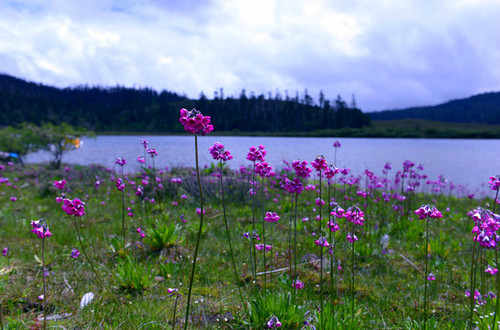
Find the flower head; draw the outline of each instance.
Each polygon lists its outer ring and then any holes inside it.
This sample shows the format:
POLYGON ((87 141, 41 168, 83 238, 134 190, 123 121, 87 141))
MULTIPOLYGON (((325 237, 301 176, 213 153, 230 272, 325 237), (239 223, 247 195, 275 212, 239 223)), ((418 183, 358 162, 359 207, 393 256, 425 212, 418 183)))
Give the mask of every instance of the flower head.
POLYGON ((318 155, 315 160, 311 163, 311 166, 319 172, 327 169, 328 167, 326 160, 323 155, 318 155))
POLYGON ((340 148, 341 147, 341 143, 337 140, 333 143, 333 147, 336 148, 340 148))
POLYGON ((294 287, 296 289, 302 289, 304 287, 304 283, 301 281, 297 279, 297 280, 292 283, 292 287, 294 287))
POLYGON ((259 145, 257 149, 255 146, 251 146, 249 149, 249 153, 247 155, 246 159, 255 162, 260 161, 264 161, 264 157, 265 157, 267 153, 268 152, 263 149, 266 148, 262 145, 259 145))
POLYGON ((275 212, 267 212, 265 218, 263 219, 267 222, 273 222, 277 223, 280 218, 275 212))
POLYGON ((52 235, 49 230, 48 224, 45 221, 45 219, 40 219, 42 220, 31 221, 32 228, 31 232, 35 233, 36 234, 38 238, 44 239, 44 238, 52 236, 52 235))
POLYGON ((263 161, 258 163, 255 165, 255 172, 260 176, 263 178, 270 177, 274 176, 275 174, 273 170, 273 167, 268 164, 267 162, 263 161))
POLYGON ((327 240, 326 237, 322 236, 321 236, 317 239, 319 240, 315 240, 315 244, 318 246, 327 247, 331 246, 330 245, 327 240))
POLYGON ((282 326, 282 324, 276 316, 272 315, 268 321, 266 323, 267 328, 272 329, 277 328, 282 326))
POLYGON ((80 254, 79 250, 75 248, 73 248, 71 252, 71 253, 70 257, 73 258, 77 258, 80 254))
POLYGON ((414 211, 419 217, 420 220, 425 219, 428 217, 433 218, 442 218, 442 215, 440 211, 434 206, 429 204, 424 204, 426 205, 423 205, 418 209, 414 211))
POLYGON ((497 176, 492 176, 490 177, 490 181, 487 183, 491 186, 491 190, 499 190, 500 188, 500 175, 495 175, 497 176))
POLYGON ((285 181, 283 187, 285 190, 286 191, 290 193, 295 193, 300 194, 304 188, 303 187, 302 183, 298 177, 297 177, 292 180, 285 178, 285 181))
POLYGON ((233 159, 233 157, 227 149, 226 151, 224 145, 218 142, 215 142, 214 145, 209 148, 210 153, 212 156, 214 160, 218 160, 227 161, 233 159))
POLYGON ((312 170, 309 166, 308 168, 308 162, 306 161, 300 161, 296 160, 292 162, 292 166, 295 171, 297 176, 300 177, 305 178, 309 177, 312 170))
POLYGON ((2 249, 2 252, 3 256, 7 256, 9 252, 9 247, 6 247, 2 249))
POLYGON ((53 186, 58 189, 63 190, 65 188, 66 180, 62 179, 64 180, 54 181, 53 186))
POLYGON ((123 167, 127 162, 126 162, 125 158, 121 157, 117 157, 115 161, 115 164, 119 165, 123 167))
POLYGON ((432 281, 436 280, 435 276, 432 272, 427 276, 427 280, 432 281))
POLYGON ((76 198, 72 200, 65 198, 63 201, 62 209, 69 215, 74 215, 72 216, 79 217, 85 215, 85 213, 84 209, 85 203, 79 199, 76 198))
POLYGON ((157 149, 149 148, 145 150, 147 151, 146 152, 153 158, 156 156, 158 156, 158 152, 155 150, 157 149))
POLYGON ((200 111, 193 109, 189 111, 184 108, 180 110, 180 116, 179 120, 184 127, 185 131, 189 133, 205 135, 209 133, 214 130, 214 126, 210 124, 211 120, 211 117, 202 115, 200 111))

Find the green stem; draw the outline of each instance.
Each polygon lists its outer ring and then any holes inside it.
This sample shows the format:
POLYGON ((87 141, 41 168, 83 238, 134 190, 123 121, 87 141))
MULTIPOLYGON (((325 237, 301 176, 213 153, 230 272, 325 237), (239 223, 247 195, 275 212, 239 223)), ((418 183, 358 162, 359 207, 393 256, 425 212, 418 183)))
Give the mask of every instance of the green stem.
POLYGON ((45 271, 45 260, 44 256, 45 246, 45 238, 42 238, 42 268, 43 288, 43 313, 44 317, 43 328, 45 330, 46 328, 47 309, 46 298, 46 290, 45 271))
POLYGON ((351 269, 352 273, 351 278, 351 290, 352 296, 351 317, 351 325, 353 324, 354 320, 354 315, 355 293, 354 289, 355 281, 355 252, 354 248, 355 238, 354 240, 355 235, 354 220, 352 223, 352 230, 351 259, 352 257, 351 265, 351 269))
MULTIPOLYGON (((320 241, 320 297, 320 306, 321 324, 321 328, 323 328, 323 273, 323 245, 320 241)), ((322 174, 320 169, 319 174, 319 204, 318 202, 319 208, 319 221, 318 234, 321 239, 322 236, 322 199, 321 201, 322 193, 322 174)))
MULTIPOLYGON (((295 282, 297 279, 297 214, 298 196, 298 192, 296 192, 295 197, 295 202, 294 221, 294 270, 294 276, 295 282)), ((295 304, 296 290, 296 286, 294 286, 294 302, 295 304)))
POLYGON ((238 277, 234 257, 232 246, 227 219, 224 193, 224 189, 222 175, 223 174, 222 169, 222 160, 220 160, 220 179, 221 191, 221 195, 223 210, 223 215, 226 229, 226 233, 229 247, 232 264, 234 273, 235 280, 235 284, 237 285, 241 302, 245 310, 245 313, 249 319, 249 316, 246 305, 243 299, 243 295, 242 294, 240 285, 238 283, 238 277))
POLYGON ((94 267, 93 264, 87 254, 82 241, 81 238, 77 221, 75 216, 74 220, 74 224, 76 229, 78 239, 83 253, 87 260, 89 264, 89 265, 96 276, 101 285, 105 288, 106 291, 110 294, 121 311, 126 317, 129 323, 131 324, 132 328, 137 329, 127 313, 126 313, 121 304, 120 304, 115 296, 110 290, 104 283, 104 282, 94 267))
MULTIPOLYGON (((494 314, 491 326, 491 330, 495 328, 496 321, 496 317, 500 306, 500 276, 498 272, 496 273, 497 287, 497 292, 496 305, 494 314)), ((499 268, 498 263, 498 248, 495 248, 495 267, 499 268)))
POLYGON ((266 250, 265 221, 265 196, 264 181, 264 177, 262 177, 262 203, 263 213, 262 218, 263 238, 263 244, 264 246, 262 251, 263 251, 264 271, 264 295, 266 295, 267 281, 267 275, 266 254, 266 250))
MULTIPOLYGON (((470 303, 470 321, 469 328, 472 329, 473 321, 474 302, 475 284, 475 272, 477 264, 477 256, 476 258, 476 262, 474 258, 476 247, 476 239, 474 239, 473 250, 472 250, 471 271, 471 282, 470 303)), ((480 246, 478 246, 478 251, 480 248, 480 246)))
POLYGON ((186 310, 184 329, 187 329, 187 326, 189 317, 190 303, 192 290, 192 286, 194 281, 195 270, 197 257, 200 241, 202 231, 203 221, 203 196, 199 168, 198 151, 197 136, 195 133, 195 148, 196 168, 197 178, 200 195, 200 210, 201 208, 200 217, 200 222, 199 227, 195 249, 191 274, 189 286, 188 296, 186 310))
POLYGON ((179 295, 178 293, 176 296, 174 307, 173 320, 172 324, 172 328, 173 330, 175 329, 176 317, 176 312, 177 306, 179 295))
POLYGON ((429 216, 427 216, 426 221, 426 245, 425 252, 426 250, 425 259, 425 268, 424 279, 425 283, 424 294, 424 329, 428 328, 427 327, 427 291, 428 283, 427 285, 428 279, 427 280, 428 272, 428 258, 429 260, 428 247, 429 227, 429 216))
POLYGON ((255 220, 256 198, 256 194, 255 173, 255 161, 253 162, 252 181, 253 206, 252 209, 252 230, 251 241, 250 254, 251 264, 253 271, 253 277, 256 281, 257 265, 255 243, 254 232, 255 234, 255 220), (253 259, 252 256, 252 251, 253 253, 253 259))

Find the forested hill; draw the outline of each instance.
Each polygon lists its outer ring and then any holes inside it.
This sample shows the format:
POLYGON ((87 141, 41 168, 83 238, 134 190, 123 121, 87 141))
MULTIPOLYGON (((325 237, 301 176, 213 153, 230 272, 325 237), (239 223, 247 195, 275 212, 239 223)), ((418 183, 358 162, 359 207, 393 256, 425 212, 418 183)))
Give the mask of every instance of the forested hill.
POLYGON ((410 118, 421 119, 444 122, 469 123, 473 123, 493 125, 500 125, 500 92, 490 92, 488 93, 480 94, 463 99, 452 100, 445 103, 433 106, 415 107, 398 110, 389 110, 377 112, 373 112, 369 114, 372 120, 385 120, 406 119, 410 118))
POLYGON ((59 124, 63 122, 101 132, 105 131, 167 133, 182 133, 182 126, 178 121, 180 108, 195 108, 212 117, 212 122, 218 131, 260 132, 307 132, 323 129, 335 129, 347 127, 359 128, 370 124, 370 117, 357 108, 354 101, 349 105, 339 96, 334 100, 328 100, 321 92, 317 104, 312 97, 305 92, 301 96, 297 93, 294 97, 284 96, 279 93, 264 95, 247 94, 243 89, 239 96, 225 96, 222 89, 214 93, 214 99, 209 99, 202 93, 198 99, 193 100, 173 92, 165 91, 160 92, 147 88, 136 89, 117 86, 111 88, 80 86, 62 89, 29 82, 0 73, 0 127, 14 126, 23 122, 59 124))

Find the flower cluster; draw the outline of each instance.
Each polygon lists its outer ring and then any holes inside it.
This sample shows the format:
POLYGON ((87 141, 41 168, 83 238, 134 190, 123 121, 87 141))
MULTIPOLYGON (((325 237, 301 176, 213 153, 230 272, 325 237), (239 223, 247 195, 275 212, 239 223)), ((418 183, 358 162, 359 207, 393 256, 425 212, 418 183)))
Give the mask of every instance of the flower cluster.
POLYGON ((144 238, 146 236, 144 231, 143 231, 141 227, 140 227, 136 229, 137 233, 139 234, 141 238, 144 238))
POLYGON ((351 243, 355 243, 353 242, 358 241, 358 239, 356 235, 354 234, 351 235, 351 233, 348 233, 346 237, 346 239, 351 243))
POLYGON ((272 315, 268 321, 266 323, 267 328, 272 329, 277 328, 282 326, 282 324, 279 320, 275 315, 272 315))
POLYGON ((300 194, 304 188, 303 187, 302 183, 298 177, 297 177, 292 180, 285 178, 285 181, 283 187, 287 192, 291 193, 295 193, 300 194))
POLYGON ((272 246, 267 244, 266 245, 262 244, 256 244, 255 247, 257 251, 262 251, 264 248, 265 246, 265 252, 270 252, 272 248, 272 246))
POLYGON ((52 236, 52 235, 49 230, 49 228, 44 219, 40 219, 42 220, 31 221, 32 228, 31 232, 32 232, 37 235, 38 238, 44 239, 44 238, 52 236))
POLYGON ((333 178, 336 174, 340 172, 340 169, 339 169, 332 165, 329 166, 324 172, 325 177, 328 179, 329 179, 333 178))
POLYGON ((158 156, 158 152, 155 150, 157 149, 149 148, 145 150, 147 151, 146 152, 153 158, 156 156, 158 156))
POLYGON ((308 162, 307 161, 303 161, 301 162, 297 160, 296 160, 292 162, 292 166, 295 171, 296 171, 296 175, 299 177, 305 178, 309 177, 311 172, 312 172, 312 169, 307 166, 308 164, 308 162))
POLYGON ((63 190, 65 188, 66 180, 62 179, 64 180, 54 181, 53 186, 58 189, 63 190))
POLYGON ((337 140, 333 143, 333 147, 336 148, 340 148, 341 147, 341 143, 337 140))
POLYGON ((212 156, 214 160, 218 160, 227 161, 233 159, 233 157, 227 149, 226 151, 224 145, 218 142, 215 142, 213 146, 209 148, 210 153, 212 156))
POLYGON ((189 111, 184 108, 180 110, 180 118, 179 120, 184 127, 185 131, 189 133, 205 135, 209 133, 214 130, 214 126, 210 124, 211 120, 211 117, 202 115, 200 111, 193 109, 189 111))
POLYGON ((123 166, 127 163, 125 159, 126 158, 121 157, 117 157, 115 161, 115 164, 122 166, 123 166))
POLYGON ((263 161, 258 163, 255 165, 255 172, 260 176, 263 178, 270 177, 274 176, 275 174, 273 170, 273 167, 268 164, 267 162, 263 161))
POLYGON ((79 217, 85 215, 85 213, 84 209, 85 203, 79 199, 76 198, 72 200, 65 198, 63 201, 62 209, 69 215, 74 215, 72 216, 79 217))
POLYGON ((125 187, 125 185, 122 179, 121 178, 117 178, 116 181, 116 186, 119 191, 124 191, 125 187))
POLYGON ((292 287, 294 287, 296 289, 302 289, 304 287, 304 283, 301 281, 297 279, 297 280, 292 283, 292 287))
POLYGON ((364 224, 364 212, 362 211, 357 207, 349 207, 345 213, 344 212, 344 217, 345 217, 347 221, 352 222, 357 225, 359 225, 363 226, 364 224))
POLYGON ((423 205, 418 209, 413 212, 419 216, 419 220, 426 219, 427 217, 434 218, 442 218, 442 215, 440 211, 434 206, 429 204, 424 204, 426 205, 423 205))
POLYGON ((495 248, 500 237, 497 232, 500 227, 500 215, 494 213, 489 210, 478 207, 473 213, 471 217, 475 224, 472 233, 476 235, 474 238, 475 241, 479 242, 480 245, 486 248, 495 248))
POLYGON ((499 190, 500 188, 500 175, 495 175, 497 176, 492 176, 490 177, 490 181, 487 183, 491 186, 491 190, 499 190))
POLYGON ((77 258, 80 254, 79 250, 75 248, 73 248, 71 252, 71 253, 70 257, 73 258, 77 258))
POLYGON ((328 166, 326 160, 323 155, 318 155, 315 160, 311 163, 311 166, 319 172, 324 170, 328 168, 328 166))
POLYGON ((267 222, 273 222, 277 223, 279 221, 280 217, 274 212, 267 212, 265 218, 263 219, 267 222))
POLYGON ((246 159, 254 162, 263 161, 264 161, 264 157, 265 157, 267 153, 268 152, 263 149, 266 148, 262 145, 258 145, 260 146, 257 148, 253 146, 252 145, 249 149, 249 153, 247 155, 246 159))
POLYGON ((322 236, 320 236, 318 240, 315 240, 315 244, 318 246, 327 247, 331 246, 330 245, 327 240, 326 237, 322 236))

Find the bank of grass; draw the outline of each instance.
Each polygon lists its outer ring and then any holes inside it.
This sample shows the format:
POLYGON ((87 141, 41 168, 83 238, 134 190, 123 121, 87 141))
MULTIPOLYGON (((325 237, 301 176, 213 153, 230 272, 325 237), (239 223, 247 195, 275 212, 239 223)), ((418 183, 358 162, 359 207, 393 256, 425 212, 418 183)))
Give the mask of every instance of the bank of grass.
MULTIPOLYGON (((146 183, 145 202, 135 196, 133 186, 153 177, 150 170, 140 173, 129 173, 126 177, 126 204, 135 216, 127 217, 126 248, 120 252, 122 204, 121 192, 117 191, 113 179, 121 174, 100 166, 70 166, 59 172, 40 165, 25 167, 6 166, 2 173, 4 180, 0 187, 0 248, 9 248, 8 256, 0 256, 0 292, 2 323, 6 330, 35 327, 43 304, 38 298, 42 291, 41 242, 30 231, 30 220, 45 218, 53 235, 46 242, 46 255, 49 315, 63 317, 49 322, 49 327, 80 328, 128 328, 125 319, 106 291, 101 287, 82 256, 74 259, 69 256, 73 247, 80 249, 71 219, 54 200, 63 193, 68 199, 78 197, 85 201, 86 215, 79 220, 83 241, 95 265, 137 327, 149 329, 171 328, 176 298, 167 288, 178 288, 182 296, 186 295, 197 228, 197 187, 191 169, 177 169, 159 174, 163 187, 158 194, 146 183), (160 228, 160 224, 177 227, 179 235, 159 250, 148 243, 154 229, 160 228), (82 296, 89 292, 95 293, 95 299, 82 310, 79 306, 82 296), (134 271, 126 274, 125 279, 117 275, 126 262, 132 263, 134 271), (53 180, 67 179, 66 189, 61 192, 52 186, 53 180), (142 241, 136 230, 140 225, 147 235, 142 241)), ((463 328, 467 325, 468 301, 464 293, 468 287, 472 244, 472 222, 466 213, 473 207, 486 204, 491 199, 475 200, 438 194, 410 193, 405 201, 384 202, 381 190, 371 190, 372 200, 367 200, 357 194, 361 186, 336 184, 331 193, 342 206, 359 205, 365 212, 366 223, 358 233, 359 240, 356 244, 355 290, 350 292, 350 251, 345 239, 346 232, 343 227, 336 235, 340 269, 337 285, 331 291, 329 268, 325 268, 323 297, 319 297, 319 262, 313 234, 316 228, 313 190, 300 194, 298 233, 299 276, 306 286, 298 291, 296 303, 302 324, 289 325, 300 329, 306 322, 318 326, 316 310, 322 298, 334 317, 324 323, 362 328, 421 328, 424 284, 422 275, 425 256, 425 221, 418 221, 412 211, 424 203, 434 203, 443 213, 443 219, 432 221, 430 232, 430 268, 437 277, 430 285, 430 325, 434 327, 463 328), (356 301, 354 322, 350 320, 350 302, 353 293, 356 301), (389 245, 383 246, 380 239, 385 235, 389 236, 389 245), (395 211, 396 206, 406 211, 395 211)), ((249 241, 241 235, 251 230, 252 212, 249 191, 249 172, 226 172, 227 207, 240 281, 234 283, 225 235, 217 179, 209 169, 203 175, 206 216, 193 291, 191 328, 246 328, 250 326, 238 296, 237 284, 243 289, 244 301, 258 303, 262 291, 262 276, 252 277, 249 262, 249 241)), ((267 278, 268 295, 282 302, 292 289, 288 271, 288 226, 291 205, 290 196, 283 192, 277 179, 268 182, 266 210, 277 212, 282 218, 273 229, 273 252, 268 259, 268 268, 275 271, 267 278)), ((253 308, 251 328, 260 329, 271 310, 260 312, 253 308)), ((176 328, 182 327, 186 299, 178 299, 176 309, 176 328)), ((494 277, 481 275, 483 291, 495 291, 494 277)), ((490 312, 495 300, 490 300, 477 314, 490 312)), ((327 252, 325 265, 330 265, 327 252)))

